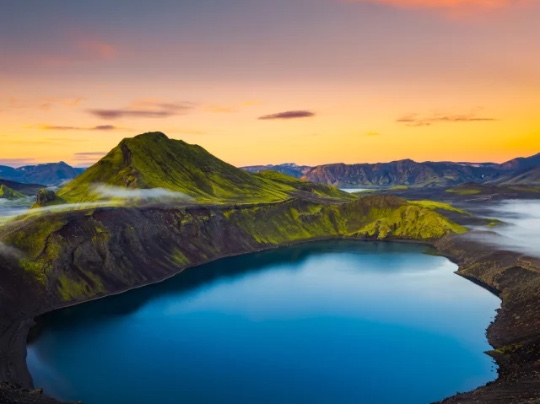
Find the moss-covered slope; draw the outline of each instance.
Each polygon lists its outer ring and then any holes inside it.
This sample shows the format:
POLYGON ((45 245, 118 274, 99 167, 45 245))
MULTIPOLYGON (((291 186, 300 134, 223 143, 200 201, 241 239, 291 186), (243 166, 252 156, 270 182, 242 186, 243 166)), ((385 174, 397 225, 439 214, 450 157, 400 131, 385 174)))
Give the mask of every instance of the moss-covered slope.
POLYGON ((10 188, 3 184, 0 184, 0 198, 4 198, 6 199, 13 200, 23 198, 25 197, 25 195, 21 193, 10 188))
MULTIPOLYGON (((123 140, 102 159, 59 191, 58 198, 67 202, 89 202, 103 199, 96 190, 96 184, 133 189, 152 189, 159 188, 184 194, 198 202, 221 202, 225 201, 252 202, 271 202, 284 200, 299 191, 294 185, 276 181, 264 176, 257 176, 239 169, 218 159, 198 145, 191 145, 179 140, 168 139, 162 132, 152 132, 123 140)), ((317 195, 345 199, 350 197, 328 186, 326 192, 321 190, 317 195)))
POLYGON ((368 196, 357 200, 341 204, 320 203, 303 199, 290 199, 281 203, 242 205, 220 205, 149 208, 102 208, 51 214, 46 216, 36 216, 23 222, 13 223, 0 231, 0 240, 20 251, 17 263, 21 271, 32 278, 36 295, 42 295, 48 305, 58 305, 64 302, 81 301, 161 279, 189 266, 196 265, 225 255, 238 254, 304 241, 340 237, 380 239, 433 240, 450 233, 462 232, 466 230, 433 210, 390 196, 368 196))

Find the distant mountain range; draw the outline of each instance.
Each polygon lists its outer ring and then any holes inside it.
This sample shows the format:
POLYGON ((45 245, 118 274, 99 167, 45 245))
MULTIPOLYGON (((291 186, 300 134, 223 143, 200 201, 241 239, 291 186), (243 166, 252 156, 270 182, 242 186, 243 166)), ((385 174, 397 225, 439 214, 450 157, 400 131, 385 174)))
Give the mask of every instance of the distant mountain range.
MULTIPOLYGON (((251 173, 258 173, 266 171, 274 171, 311 182, 331 185, 341 188, 374 188, 400 186, 423 187, 450 187, 469 182, 503 185, 529 185, 540 186, 540 153, 526 158, 516 158, 501 164, 493 163, 439 162, 418 162, 408 159, 385 163, 367 164, 345 164, 341 163, 310 166, 287 163, 276 165, 262 165, 242 167, 242 169, 251 173)), ((34 189, 39 188, 41 184, 45 186, 55 186, 71 180, 83 173, 86 169, 73 167, 63 162, 24 166, 19 168, 0 165, 0 181, 9 181, 26 184, 31 184, 34 189)), ((10 187, 17 190, 17 185, 5 184, 10 187)), ((182 159, 181 153, 177 156, 182 159)))
POLYGON ((70 180, 82 173, 85 170, 81 168, 75 168, 63 162, 51 163, 34 165, 30 165, 18 168, 14 168, 7 166, 0 165, 0 179, 12 181, 20 183, 30 184, 57 185, 70 180))
POLYGON ((243 167, 243 169, 253 173, 268 170, 278 171, 308 181, 331 185, 341 188, 371 188, 401 186, 424 187, 448 187, 470 182, 506 185, 540 185, 540 154, 525 158, 517 158, 501 164, 491 163, 430 162, 419 163, 409 159, 386 163, 366 164, 330 164, 315 166, 301 166, 291 163, 277 165, 255 166, 243 167))

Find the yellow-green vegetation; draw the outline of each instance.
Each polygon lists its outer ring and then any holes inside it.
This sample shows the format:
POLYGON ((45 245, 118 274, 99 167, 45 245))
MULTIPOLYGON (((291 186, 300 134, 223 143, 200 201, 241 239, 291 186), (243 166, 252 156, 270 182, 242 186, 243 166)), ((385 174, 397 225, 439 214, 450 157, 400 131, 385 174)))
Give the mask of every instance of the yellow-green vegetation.
POLYGON ((405 190, 409 189, 409 187, 405 185, 397 185, 393 186, 387 189, 390 190, 405 190))
POLYGON ((301 180, 296 178, 276 171, 268 170, 254 174, 257 176, 273 182, 289 186, 296 190, 305 191, 321 197, 325 197, 336 198, 346 200, 352 200, 356 199, 356 195, 342 191, 335 187, 319 183, 314 183, 301 180))
POLYGON ((442 210, 454 212, 462 214, 470 215, 470 213, 463 210, 455 207, 450 204, 442 202, 427 200, 419 200, 415 201, 409 201, 411 204, 421 206, 429 209, 436 210, 442 210))
POLYGON ((356 201, 338 205, 307 203, 299 204, 289 203, 286 209, 281 209, 282 215, 271 214, 265 209, 240 209, 223 212, 231 221, 244 229, 260 243, 277 245, 294 241, 328 237, 364 237, 380 239, 392 238, 426 240, 439 238, 449 233, 464 233, 466 229, 430 209, 408 203, 404 199, 388 196, 367 196, 356 201))
POLYGON ((479 194, 483 191, 479 188, 468 186, 459 186, 457 187, 448 189, 444 192, 451 193, 452 193, 460 195, 472 195, 479 194))
POLYGON ((519 350, 523 346, 520 344, 510 344, 498 348, 494 350, 496 352, 502 354, 508 354, 513 353, 519 350))
POLYGON ((104 196, 96 189, 96 185, 125 188, 133 190, 158 188, 178 193, 180 199, 184 195, 199 203, 213 203, 232 202, 243 203, 284 201, 301 190, 329 198, 350 199, 351 197, 332 187, 315 185, 296 180, 292 181, 286 176, 277 178, 274 174, 255 175, 239 169, 218 159, 198 145, 191 145, 179 140, 170 139, 162 132, 152 132, 123 140, 103 158, 59 191, 58 198, 68 203, 92 202, 111 198, 111 196, 104 196))
POLYGON ((0 187, 0 198, 3 198, 11 200, 20 199, 25 197, 25 195, 17 191, 10 188, 3 184, 1 184, 0 187))
POLYGON ((58 292, 64 301, 68 301, 81 300, 85 298, 91 298, 97 294, 106 291, 101 280, 90 272, 85 275, 90 278, 86 280, 76 280, 71 278, 65 274, 62 274, 58 279, 58 292))
POLYGON ((37 218, 32 223, 30 233, 25 222, 18 221, 14 223, 6 229, 5 239, 9 240, 9 245, 15 245, 17 249, 21 250, 25 255, 20 259, 20 264, 23 269, 33 274, 41 282, 45 282, 45 275, 52 259, 57 258, 62 247, 62 239, 57 233, 67 222, 66 218, 59 215, 53 216, 45 216, 37 218))
POLYGON ((486 218, 487 226, 488 227, 493 228, 500 225, 504 223, 500 220, 492 218, 488 218, 487 220, 486 218))

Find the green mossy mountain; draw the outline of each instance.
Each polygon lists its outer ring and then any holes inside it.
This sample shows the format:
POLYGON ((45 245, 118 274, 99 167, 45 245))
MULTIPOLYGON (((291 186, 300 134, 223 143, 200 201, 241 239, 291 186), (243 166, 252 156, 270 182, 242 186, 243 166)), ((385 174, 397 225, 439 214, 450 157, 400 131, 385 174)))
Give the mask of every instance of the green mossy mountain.
POLYGON ((10 188, 3 184, 0 184, 0 198, 3 198, 11 200, 20 199, 25 197, 25 195, 17 191, 10 188))
MULTIPOLYGON (((58 192, 58 198, 67 202, 92 202, 100 199, 100 195, 94 191, 95 184, 133 189, 151 189, 160 188, 186 195, 198 202, 273 202, 288 199, 300 190, 286 181, 274 181, 270 178, 251 174, 226 163, 212 155, 198 145, 191 145, 179 140, 170 139, 162 132, 150 132, 131 138, 124 139, 103 158, 78 177, 69 183, 58 192)), ((329 187, 325 188, 326 193, 319 187, 316 193, 320 196, 342 199, 351 199, 350 195, 329 187)))

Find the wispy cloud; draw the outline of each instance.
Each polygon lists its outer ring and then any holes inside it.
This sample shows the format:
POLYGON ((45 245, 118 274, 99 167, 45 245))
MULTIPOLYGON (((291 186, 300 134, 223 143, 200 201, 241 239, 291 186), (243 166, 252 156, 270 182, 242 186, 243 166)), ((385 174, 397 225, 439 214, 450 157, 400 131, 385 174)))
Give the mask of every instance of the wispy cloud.
POLYGON ((116 126, 112 125, 99 125, 91 127, 64 126, 56 125, 42 125, 38 127, 42 130, 66 131, 106 131, 121 130, 125 130, 124 128, 120 128, 116 126))
POLYGON ((80 152, 74 153, 72 159, 77 166, 83 167, 87 167, 93 164, 103 157, 108 153, 106 152, 80 152))
POLYGON ((479 9, 494 9, 520 5, 532 2, 528 0, 344 0, 349 3, 376 3, 400 7, 403 8, 419 8, 442 9, 472 8, 479 9))
POLYGON ((107 154, 107 152, 81 152, 73 154, 76 157, 98 157, 103 156, 107 154))
POLYGON ((10 97, 4 100, 0 100, 0 112, 3 110, 34 110, 49 111, 58 107, 65 108, 73 108, 78 106, 82 103, 83 99, 78 97, 44 97, 30 98, 10 97))
POLYGON ((186 103, 153 102, 154 101, 144 101, 140 102, 136 102, 126 108, 112 109, 91 109, 87 111, 98 118, 112 120, 124 118, 164 118, 176 115, 180 115, 186 113, 194 108, 194 104, 185 102, 186 103))
POLYGON ((434 124, 445 123, 459 123, 482 122, 487 122, 496 121, 497 119, 489 117, 478 116, 476 113, 468 113, 466 114, 433 114, 429 115, 411 114, 403 116, 397 119, 396 122, 406 124, 404 125, 415 127, 430 126, 434 124))
POLYGON ((19 167, 27 165, 35 164, 35 159, 33 158, 27 158, 1 159, 0 157, 0 165, 4 165, 12 167, 19 167))
POLYGON ((101 197, 106 199, 110 199, 139 200, 148 201, 152 200, 157 201, 177 200, 184 201, 193 201, 192 197, 181 192, 177 192, 162 188, 144 189, 133 189, 111 186, 104 184, 94 184, 91 190, 101 197))
POLYGON ((287 111, 274 114, 266 115, 262 116, 257 119, 261 120, 268 120, 291 119, 315 117, 315 113, 310 111, 304 110, 296 110, 292 111, 287 111))

